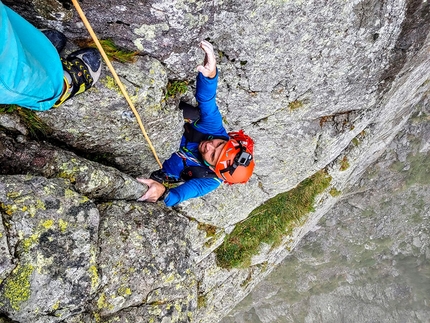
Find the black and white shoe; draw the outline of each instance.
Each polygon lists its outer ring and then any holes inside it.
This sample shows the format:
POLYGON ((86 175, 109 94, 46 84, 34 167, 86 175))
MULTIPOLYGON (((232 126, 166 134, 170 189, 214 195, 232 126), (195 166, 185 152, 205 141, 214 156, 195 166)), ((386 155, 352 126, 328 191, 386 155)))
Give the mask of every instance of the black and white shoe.
POLYGON ((93 86, 99 78, 101 73, 101 56, 98 50, 94 48, 85 48, 71 53, 66 59, 60 58, 63 65, 65 83, 67 87, 62 95, 53 107, 57 107, 72 97, 76 95, 84 92, 93 86))

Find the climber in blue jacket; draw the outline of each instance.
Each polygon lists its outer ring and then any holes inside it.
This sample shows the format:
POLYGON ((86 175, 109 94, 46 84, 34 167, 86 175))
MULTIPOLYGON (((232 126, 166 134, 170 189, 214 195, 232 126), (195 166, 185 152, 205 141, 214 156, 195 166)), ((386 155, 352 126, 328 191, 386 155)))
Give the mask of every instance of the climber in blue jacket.
MULTIPOLYGON (((197 67, 198 73, 196 81, 196 92, 195 96, 198 103, 199 117, 189 123, 185 123, 185 128, 178 151, 174 153, 163 164, 162 169, 152 173, 149 179, 137 178, 138 181, 148 186, 147 192, 138 201, 153 202, 163 200, 166 206, 174 206, 183 201, 205 195, 219 187, 223 181, 232 184, 246 182, 251 177, 254 166, 252 153, 253 147, 252 139, 245 135, 242 131, 228 134, 223 125, 222 118, 216 103, 216 93, 218 78, 215 55, 211 44, 207 41, 201 41, 200 46, 205 53, 204 64, 197 67), (169 189, 169 184, 183 182, 179 185, 169 189)), ((184 118, 191 107, 185 104, 184 111, 184 118)))

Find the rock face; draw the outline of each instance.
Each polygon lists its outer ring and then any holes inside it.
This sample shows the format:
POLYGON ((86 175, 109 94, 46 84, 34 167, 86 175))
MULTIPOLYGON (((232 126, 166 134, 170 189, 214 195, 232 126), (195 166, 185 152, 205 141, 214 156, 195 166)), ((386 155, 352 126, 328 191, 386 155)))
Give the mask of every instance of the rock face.
POLYGON ((427 112, 419 111, 389 146, 384 154, 367 171, 335 207, 326 214, 316 230, 308 233, 291 254, 263 281, 251 293, 223 322, 348 322, 428 322, 430 311, 428 306, 430 286, 428 275, 430 271, 430 235, 428 223, 430 216, 430 151, 429 147, 430 125, 427 112))
MULTIPOLYGON (((196 66, 203 59, 197 43, 202 39, 210 39, 217 51, 220 77, 218 103, 228 130, 243 129, 256 140, 256 173, 246 185, 223 187, 205 197, 186 202, 172 209, 134 202, 146 190, 132 178, 138 175, 146 176, 158 167, 129 108, 106 70, 94 88, 59 107, 36 115, 51 129, 45 143, 31 139, 20 121, 13 116, 1 114, 0 171, 1 250, 0 305, 4 318, 20 322, 217 322, 282 260, 299 241, 340 198, 323 193, 306 223, 276 248, 263 248, 247 269, 226 270, 217 266, 213 251, 222 241, 224 233, 229 232, 256 207, 277 194, 290 189, 324 167, 332 177, 331 188, 343 193, 355 184, 364 172, 384 151, 412 114, 419 110, 428 118, 428 104, 430 59, 428 34, 430 19, 429 3, 415 0, 315 1, 139 1, 85 1, 82 6, 99 37, 112 39, 116 44, 139 54, 135 63, 113 63, 133 100, 161 161, 177 149, 182 130, 181 114, 177 107, 179 96, 166 98, 166 84, 175 80, 188 81, 188 90, 181 98, 192 102, 196 66), (208 225, 215 227, 216 235, 209 235, 208 225), (349 167, 340 167, 346 160, 349 167)), ((24 0, 17 2, 3 1, 40 28, 53 28, 63 31, 70 39, 65 53, 76 48, 75 41, 88 35, 69 1, 24 0)))
POLYGON ((98 287, 97 250, 98 229, 100 220, 98 210, 95 204, 70 188, 70 182, 63 179, 51 179, 23 175, 1 176, 0 187, 4 226, 3 237, 8 240, 2 253, 12 257, 2 262, 2 285, 1 296, 2 310, 18 321, 26 322, 35 321, 37 312, 42 313, 48 317, 52 315, 60 317, 64 314, 76 312, 92 298, 98 287))

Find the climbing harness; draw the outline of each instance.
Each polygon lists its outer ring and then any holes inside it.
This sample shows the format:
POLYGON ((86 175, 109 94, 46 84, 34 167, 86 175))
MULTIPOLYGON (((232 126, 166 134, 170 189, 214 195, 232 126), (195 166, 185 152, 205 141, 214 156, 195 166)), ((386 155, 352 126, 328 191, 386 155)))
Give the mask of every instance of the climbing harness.
POLYGON ((155 158, 160 167, 163 167, 152 144, 150 139, 147 134, 140 117, 125 88, 112 65, 92 28, 80 6, 77 0, 72 0, 72 4, 73 3, 76 9, 84 24, 101 54, 119 87, 129 105, 133 112, 137 120, 143 134, 150 147, 155 158))

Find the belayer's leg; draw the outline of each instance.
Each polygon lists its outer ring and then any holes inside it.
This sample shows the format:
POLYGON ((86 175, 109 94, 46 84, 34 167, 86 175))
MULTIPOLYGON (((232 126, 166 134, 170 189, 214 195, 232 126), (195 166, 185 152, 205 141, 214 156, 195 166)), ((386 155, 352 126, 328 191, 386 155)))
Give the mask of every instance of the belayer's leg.
POLYGON ((16 104, 28 108, 41 111, 50 109, 61 95, 63 88, 63 70, 59 55, 55 48, 44 34, 16 13, 7 7, 0 0, 0 71, 0 104, 16 104))

